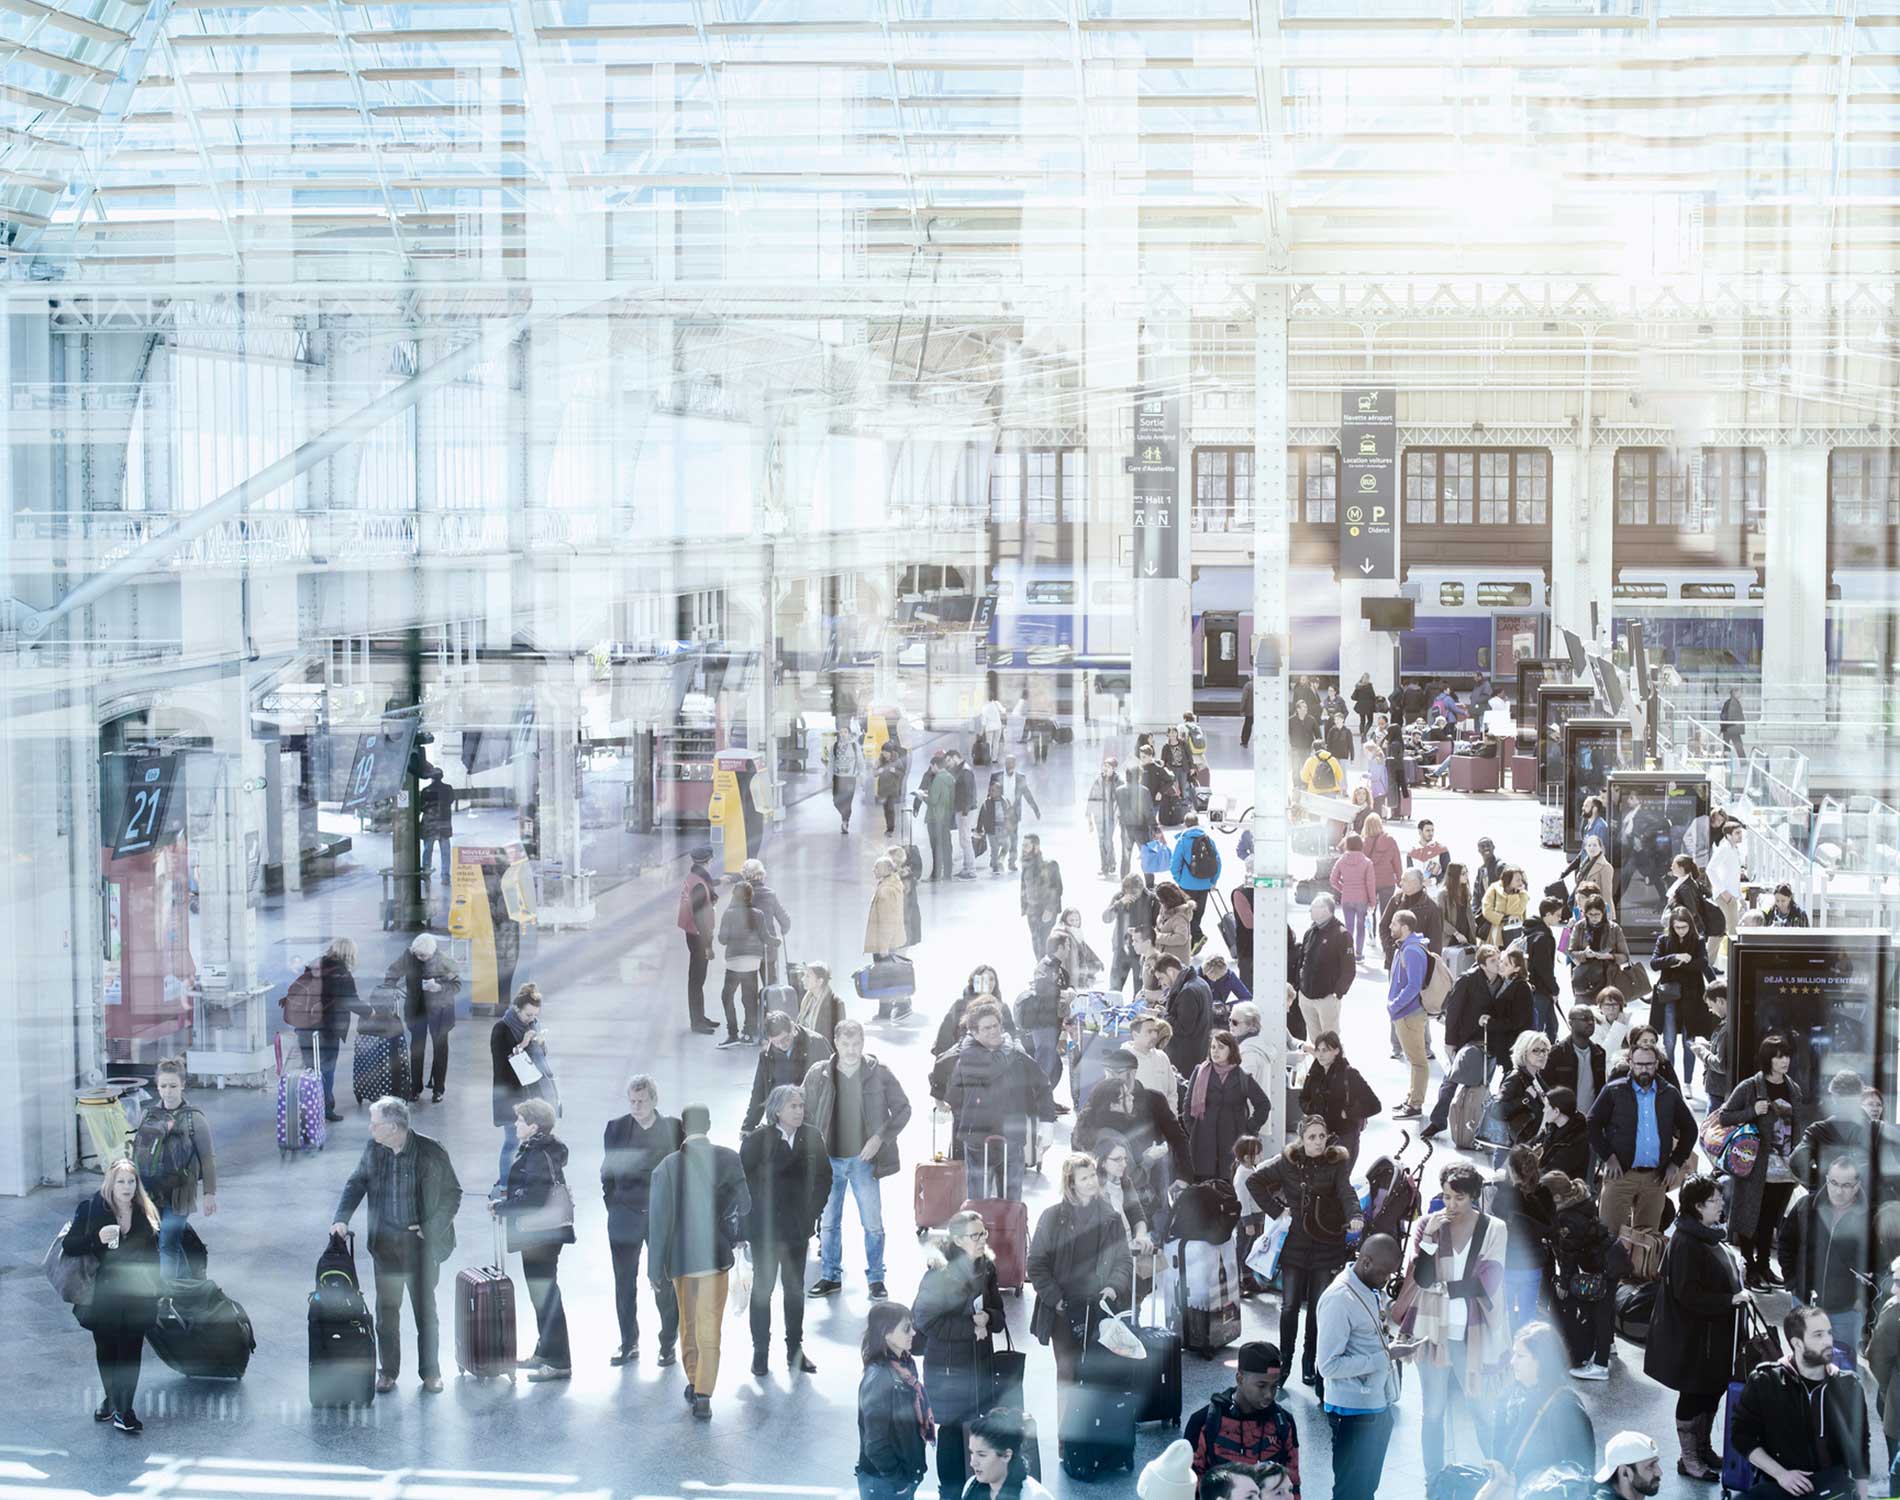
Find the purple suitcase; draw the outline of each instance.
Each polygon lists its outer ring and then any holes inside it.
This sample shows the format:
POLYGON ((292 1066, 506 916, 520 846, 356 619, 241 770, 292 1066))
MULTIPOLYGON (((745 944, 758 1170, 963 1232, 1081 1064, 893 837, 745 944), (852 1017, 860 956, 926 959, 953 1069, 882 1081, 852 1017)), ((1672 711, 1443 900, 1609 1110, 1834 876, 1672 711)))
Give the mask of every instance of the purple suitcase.
POLYGON ((504 1374, 511 1382, 517 1362, 515 1285, 504 1270, 501 1219, 495 1219, 495 1263, 491 1266, 464 1269, 456 1277, 455 1324, 456 1364, 463 1374, 480 1380, 504 1374))
POLYGON ((277 1113, 277 1142, 281 1153, 323 1149, 327 1139, 327 1126, 321 1073, 300 1067, 287 1072, 284 1067, 282 1040, 280 1036, 276 1042, 278 1068, 277 1113))

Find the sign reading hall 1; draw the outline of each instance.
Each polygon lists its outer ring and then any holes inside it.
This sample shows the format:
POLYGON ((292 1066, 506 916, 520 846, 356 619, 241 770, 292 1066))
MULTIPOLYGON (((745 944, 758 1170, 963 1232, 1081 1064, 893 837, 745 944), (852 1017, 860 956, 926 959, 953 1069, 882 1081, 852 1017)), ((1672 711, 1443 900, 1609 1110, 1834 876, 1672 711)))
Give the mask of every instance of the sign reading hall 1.
POLYGON ((1179 402, 1175 398, 1146 395, 1136 399, 1131 470, 1133 478, 1133 571, 1137 580, 1178 580, 1180 576, 1178 457, 1180 430, 1179 402))
POLYGON ((1338 501, 1340 578, 1398 581, 1396 425, 1394 390, 1347 387, 1342 396, 1340 493, 1338 501))

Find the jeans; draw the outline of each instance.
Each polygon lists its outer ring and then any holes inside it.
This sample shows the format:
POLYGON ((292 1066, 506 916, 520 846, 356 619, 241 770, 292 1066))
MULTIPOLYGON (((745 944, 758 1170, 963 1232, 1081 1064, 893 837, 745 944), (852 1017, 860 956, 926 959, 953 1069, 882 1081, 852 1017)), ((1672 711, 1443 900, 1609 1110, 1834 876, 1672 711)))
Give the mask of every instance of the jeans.
POLYGON ((750 1332, 755 1356, 763 1356, 769 1346, 772 1296, 775 1284, 782 1288, 787 1350, 796 1350, 802 1346, 804 1305, 806 1298, 804 1279, 808 1241, 752 1245, 754 1278, 749 1307, 750 1332))
POLYGON ((300 1051, 307 1067, 317 1069, 322 1077, 326 1112, 335 1113, 334 1085, 343 1037, 318 1029, 299 1028, 296 1033, 300 1051))
POLYGON ((1192 934, 1196 938, 1204 937, 1203 924, 1205 911, 1209 901, 1209 889, 1203 888, 1196 890, 1188 890, 1187 892, 1193 904, 1194 914, 1191 925, 1192 934))
POLYGON ((401 1305, 406 1292, 409 1298, 416 1332, 418 1373, 424 1380, 440 1376, 438 1357, 439 1326, 436 1293, 439 1268, 419 1236, 404 1233, 392 1246, 372 1247, 375 1278, 376 1330, 379 1370, 384 1377, 395 1379, 401 1368, 401 1305))
MULTIPOLYGON (((1676 1056, 1679 1031, 1679 1013, 1683 1007, 1681 1001, 1664 1002, 1662 1025, 1663 1057, 1673 1062, 1676 1056)), ((1689 1091, 1693 1080, 1696 1059, 1691 1044, 1691 1038, 1685 1033, 1681 1033, 1681 1059, 1679 1075, 1685 1096, 1689 1091)))
POLYGON ((181 1242, 183 1233, 188 1223, 187 1215, 166 1206, 161 1208, 158 1241, 160 1276, 167 1280, 179 1280, 190 1279, 181 1242))
POLYGON ((1332 1439, 1333 1500, 1376 1500, 1387 1449, 1394 1424, 1392 1412, 1388 1409, 1372 1413, 1348 1415, 1335 1412, 1325 1414, 1332 1439))
POLYGON ((1317 1310, 1320 1296, 1337 1273, 1286 1265, 1283 1259, 1280 1269, 1281 1286, 1280 1349, 1286 1369, 1291 1370, 1298 1340, 1302 1311, 1305 1317, 1307 1339, 1302 1372, 1315 1370, 1317 1353, 1317 1310))
POLYGON ((710 945, 708 940, 689 933, 685 937, 689 955, 687 987, 689 1010, 689 1024, 698 1025, 706 1020, 705 1001, 705 983, 709 967, 710 945))
POLYGON ((725 971, 721 997, 728 1037, 736 1038, 742 1034, 755 1037, 758 1033, 758 1014, 761 970, 742 971, 728 967, 725 971), (733 1005, 735 991, 739 992, 743 1009, 743 1027, 733 1005))
POLYGON ((410 1082, 410 1096, 419 1098, 423 1088, 425 1068, 425 1043, 433 1042, 433 1060, 429 1072, 429 1084, 433 1094, 441 1094, 445 1090, 448 1065, 448 1037, 454 1022, 453 1008, 431 1006, 423 1017, 410 1021, 408 1027, 411 1077, 410 1082))
POLYGON ((1539 1317, 1539 1306, 1544 1272, 1538 1268, 1523 1269, 1507 1267, 1504 1271, 1504 1289, 1510 1327, 1514 1333, 1539 1317))
POLYGON ((1543 1032, 1554 1042, 1557 1036, 1556 997, 1533 990, 1533 1026, 1543 1032))
POLYGON ((1830 1311, 1829 1316, 1833 1334, 1836 1353, 1836 1362, 1846 1368, 1857 1368, 1864 1313, 1856 1309, 1841 1311, 1830 1311))
MULTIPOLYGON (((1351 939, 1356 960, 1363 958, 1369 908, 1362 904, 1346 902, 1341 905, 1342 918, 1351 939)), ((1390 1419, 1388 1413, 1388 1429, 1390 1419)))
POLYGON ((1141 961, 1125 941, 1116 947, 1111 959, 1108 989, 1110 993, 1119 994, 1125 989, 1129 978, 1133 976, 1138 988, 1141 980, 1141 961))
POLYGON ((716 1386, 721 1356, 721 1327, 724 1316, 730 1272, 721 1271, 710 1275, 675 1277, 672 1283, 680 1311, 681 1365, 689 1387, 696 1395, 710 1395, 716 1386))
MULTIPOLYGON (((621 1347, 633 1347, 639 1342, 638 1309, 639 1268, 645 1241, 643 1235, 623 1239, 609 1239, 615 1286, 615 1302, 620 1343, 621 1347)), ((671 1350, 677 1345, 679 1310, 671 1282, 661 1282, 654 1285, 653 1291, 660 1321, 659 1344, 662 1350, 671 1350)))
POLYGON ((518 1147, 518 1136, 516 1121, 511 1117, 508 1123, 502 1127, 503 1134, 496 1183, 501 1185, 506 1183, 509 1168, 518 1147))
POLYGON ((1025 1168, 1024 1151, 1021 1145, 1012 1139, 1001 1153, 992 1148, 987 1166, 985 1162, 984 1135, 965 1135, 962 1140, 966 1179, 966 1198, 979 1199, 1000 1197, 1013 1201, 1022 1202, 1022 1187, 1025 1168), (1000 1182, 1001 1192, 992 1191, 1000 1182))
POLYGON ((534 1356, 557 1368, 569 1368, 571 1361, 567 1325, 557 1275, 560 1243, 522 1252, 523 1275, 535 1313, 537 1334, 534 1356))
POLYGON ((823 1280, 841 1281, 843 1265, 842 1236, 843 1203, 848 1188, 854 1198, 864 1230, 868 1282, 884 1281, 886 1235, 882 1219, 881 1189, 875 1174, 875 1163, 855 1156, 848 1158, 831 1158, 832 1178, 830 1194, 820 1220, 820 1275, 823 1280))
POLYGON ((1025 1029, 1024 1038, 1037 1065, 1054 1084, 1061 1076, 1060 1035, 1056 1028, 1037 1027, 1025 1029))
POLYGON ((859 1473, 856 1477, 859 1500, 912 1500, 919 1483, 917 1479, 898 1479, 859 1473))
POLYGON ((1114 821, 1108 817, 1102 817, 1097 821, 1095 829, 1097 840, 1100 873, 1106 875, 1114 869, 1117 854, 1116 849, 1117 840, 1114 821))
POLYGON ((1461 1382, 1465 1361, 1464 1340, 1447 1340, 1448 1360, 1443 1364, 1421 1358, 1414 1365, 1423 1393, 1422 1442, 1425 1474, 1434 1476, 1448 1461, 1448 1448, 1456 1451, 1453 1402, 1463 1407, 1482 1443, 1486 1429, 1482 1414, 1466 1393, 1461 1382))
POLYGON ((887 836, 894 836, 896 832, 897 797, 879 799, 879 804, 882 809, 884 818, 884 831, 887 836))
POLYGON ((451 896, 451 857, 450 836, 445 834, 440 836, 423 835, 422 841, 421 866, 426 870, 433 854, 439 858, 440 890, 445 900, 451 896))

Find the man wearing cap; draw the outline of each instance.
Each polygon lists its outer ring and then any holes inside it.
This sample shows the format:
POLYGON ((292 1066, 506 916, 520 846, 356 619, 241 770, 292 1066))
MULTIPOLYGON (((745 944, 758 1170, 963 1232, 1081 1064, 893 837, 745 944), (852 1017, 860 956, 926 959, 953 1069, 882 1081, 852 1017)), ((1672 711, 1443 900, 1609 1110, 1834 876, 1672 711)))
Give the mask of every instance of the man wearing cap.
POLYGON ((1661 1484, 1661 1465, 1659 1451, 1654 1441, 1646 1434, 1625 1430, 1610 1438, 1605 1447, 1604 1462, 1595 1475, 1598 1486, 1594 1500, 1636 1500, 1657 1495, 1661 1484))
POLYGON ((1138 1059, 1132 1051, 1117 1046, 1102 1057, 1104 1075, 1088 1093, 1072 1129, 1072 1149, 1093 1152, 1098 1134, 1109 1129, 1122 1135, 1150 1173, 1170 1171, 1177 1177, 1186 1174, 1188 1151, 1187 1135, 1165 1097, 1137 1080, 1138 1059))
POLYGON ((701 845, 690 850, 691 867, 681 887, 676 920, 685 937, 689 955, 687 983, 690 1027, 697 1034, 715 1033, 719 1028, 707 1018, 705 1007, 705 984, 713 940, 716 891, 707 866, 715 853, 710 845, 701 845))
POLYGON ((1190 1416, 1183 1435, 1193 1450, 1193 1465, 1197 1476, 1220 1464, 1253 1464, 1271 1460, 1283 1466, 1289 1478, 1289 1494, 1299 1497, 1298 1429, 1292 1415, 1276 1403, 1283 1365, 1280 1349, 1270 1342, 1252 1341, 1239 1346, 1236 1385, 1213 1394, 1205 1407, 1190 1416))
POLYGON ((720 1361, 720 1333, 737 1245, 743 1244, 752 1203, 738 1152, 709 1142, 710 1110, 701 1103, 682 1109, 683 1145, 654 1168, 650 1182, 648 1225, 649 1276, 659 1297, 661 1285, 670 1280, 679 1308, 680 1357, 686 1380, 685 1396, 699 1419, 711 1418, 710 1396, 716 1384, 720 1361))

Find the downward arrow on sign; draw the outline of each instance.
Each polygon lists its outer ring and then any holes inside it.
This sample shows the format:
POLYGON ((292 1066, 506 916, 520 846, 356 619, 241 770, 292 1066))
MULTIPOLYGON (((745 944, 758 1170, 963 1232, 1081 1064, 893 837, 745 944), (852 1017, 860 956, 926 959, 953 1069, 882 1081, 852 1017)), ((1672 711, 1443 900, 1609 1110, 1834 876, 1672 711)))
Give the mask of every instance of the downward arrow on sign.
POLYGON ((1369 575, 1374 569, 1374 565, 1369 558, 1363 561, 1360 570, 1362 574, 1369 575))
POLYGON ((1146 572, 1148 576, 1153 576, 1157 573, 1157 568, 1155 564, 1151 563, 1146 567, 1146 572))

